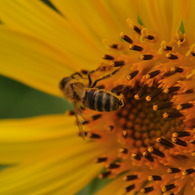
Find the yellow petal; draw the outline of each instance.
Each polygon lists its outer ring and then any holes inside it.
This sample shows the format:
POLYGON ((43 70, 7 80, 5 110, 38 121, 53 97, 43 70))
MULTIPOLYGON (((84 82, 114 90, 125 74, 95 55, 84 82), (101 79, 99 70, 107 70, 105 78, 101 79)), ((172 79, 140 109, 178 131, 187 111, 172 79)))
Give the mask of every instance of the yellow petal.
MULTIPOLYGON (((25 162, 15 166, 5 169, 1 172, 0 183, 0 194, 11 194, 14 190, 14 193, 19 194, 39 194, 54 194, 59 194, 56 192, 61 191, 61 194, 73 194, 78 191, 86 185, 89 181, 95 177, 102 168, 102 165, 94 165, 93 162, 97 155, 101 155, 103 151, 100 144, 90 143, 86 144, 81 138, 77 143, 71 142, 73 143, 66 144, 66 148, 57 148, 62 151, 60 153, 48 152, 51 148, 51 147, 47 150, 38 158, 28 160, 25 162)), ((54 147, 56 147, 54 142, 51 141, 50 144, 54 147)))
POLYGON ((119 35, 121 31, 127 31, 128 27, 126 20, 129 17, 137 18, 137 14, 133 10, 130 2, 134 1, 119 1, 115 0, 110 2, 108 1, 67 1, 66 3, 62 0, 54 0, 54 5, 59 9, 61 13, 67 17, 68 21, 75 26, 81 31, 87 32, 89 35, 91 37, 101 44, 101 39, 105 39, 114 44, 119 39, 119 35), (81 16, 81 12, 83 13, 81 16))
POLYGON ((138 0, 138 6, 137 4, 138 13, 144 25, 150 30, 159 35, 162 40, 169 41, 173 40, 175 38, 175 34, 177 33, 184 15, 186 11, 186 6, 189 2, 182 0, 170 0, 172 1, 166 0, 162 0, 164 1, 158 0, 138 0))
POLYGON ((0 164, 11 164, 26 160, 30 158, 36 157, 48 152, 55 152, 59 153, 60 152, 59 148, 63 150, 66 146, 66 144, 70 144, 76 143, 81 140, 77 135, 78 129, 75 123, 75 117, 70 117, 63 115, 50 115, 46 116, 36 117, 24 119, 17 119, 1 120, 0 123, 0 164))
POLYGON ((190 44, 194 44, 195 42, 195 33, 194 35, 195 30, 194 19, 195 15, 194 11, 195 7, 195 1, 191 0, 188 0, 190 1, 186 1, 189 3, 185 5, 188 6, 188 13, 187 11, 184 19, 184 26, 186 34, 187 40, 188 40, 190 44))
POLYGON ((34 141, 47 140, 53 138, 59 138, 64 136, 68 136, 76 134, 76 131, 77 127, 75 124, 75 116, 71 117, 66 115, 67 114, 61 114, 57 115, 48 115, 42 116, 23 119, 6 119, 0 120, 0 142, 25 142, 34 141), (54 132, 54 128, 56 129, 54 132))
POLYGON ((96 158, 107 153, 110 148, 103 144, 86 141, 77 136, 77 128, 74 117, 71 117, 63 115, 51 115, 47 116, 35 117, 31 118, 25 119, 0 120, 0 164, 11 165, 0 172, 0 194, 10 194, 14 193, 19 194, 74 194, 84 187, 88 183, 99 173, 102 168, 102 165, 93 164, 96 158))
MULTIPOLYGON (((0 0, 0 7, 1 17, 5 25, 1 26, 0 40, 1 48, 0 54, 1 60, 0 73, 18 80, 22 82, 45 92, 56 95, 60 95, 58 87, 59 80, 68 75, 78 70, 87 68, 94 69, 96 63, 101 57, 103 54, 101 49, 95 42, 91 42, 87 34, 80 33, 69 24, 66 19, 52 10, 52 9, 45 5, 40 1, 33 2, 27 1, 7 1, 5 2, 0 0), (3 26, 9 26, 10 30, 7 29, 3 26)), ((102 43, 101 47, 104 47, 102 43)))
MULTIPOLYGON (((81 65, 82 63, 82 68, 89 67, 102 55, 101 50, 103 46, 102 44, 100 49, 96 44, 97 43, 92 42, 88 35, 82 33, 76 29, 71 26, 69 22, 61 15, 56 12, 41 1, 25 1, 21 0, 15 1, 8 1, 0 0, 0 8, 1 18, 4 23, 16 29, 40 38, 46 42, 50 43, 61 51, 64 51, 70 55, 81 65)), ((67 61, 65 57, 62 54, 61 57, 64 61, 67 61)), ((77 62, 77 65, 72 64, 72 66, 79 67, 77 62)))
MULTIPOLYGON (((135 21, 136 23, 138 14, 136 8, 135 10, 136 1, 132 0, 125 0, 121 1, 115 0, 111 0, 113 1, 101 1, 101 2, 105 7, 107 11, 111 16, 112 17, 114 22, 117 27, 119 33, 122 32, 128 33, 130 29, 128 23, 127 24, 127 19, 130 18, 134 21, 135 21)), ((98 4, 100 2, 97 0, 98 4)))
POLYGON ((8 29, 1 25, 0 30, 0 74, 2 74, 20 81, 30 86, 51 94, 60 96, 60 91, 58 86, 61 79, 69 74, 73 73, 75 71, 75 67, 71 64, 75 62, 73 59, 58 50, 51 45, 44 42, 31 36, 8 29), (63 60, 62 55, 64 58, 63 60))
POLYGON ((120 195, 124 194, 124 191, 122 187, 124 187, 124 180, 123 182, 122 177, 118 177, 120 178, 115 179, 103 188, 96 193, 95 195, 102 195, 109 194, 120 195))

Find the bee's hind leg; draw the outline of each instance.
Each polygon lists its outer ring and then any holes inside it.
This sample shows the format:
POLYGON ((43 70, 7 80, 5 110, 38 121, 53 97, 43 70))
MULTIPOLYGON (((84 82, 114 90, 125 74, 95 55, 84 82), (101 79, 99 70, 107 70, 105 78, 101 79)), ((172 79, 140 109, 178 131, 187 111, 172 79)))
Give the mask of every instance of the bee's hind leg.
POLYGON ((71 77, 71 78, 75 78, 75 76, 79 76, 79 77, 83 78, 82 74, 78 72, 76 72, 72 74, 71 77))
POLYGON ((115 71, 111 72, 111 73, 104 76, 96 80, 92 83, 92 81, 91 79, 90 87, 92 87, 92 88, 96 86, 99 81, 106 79, 112 76, 117 73, 120 69, 116 69, 115 71))

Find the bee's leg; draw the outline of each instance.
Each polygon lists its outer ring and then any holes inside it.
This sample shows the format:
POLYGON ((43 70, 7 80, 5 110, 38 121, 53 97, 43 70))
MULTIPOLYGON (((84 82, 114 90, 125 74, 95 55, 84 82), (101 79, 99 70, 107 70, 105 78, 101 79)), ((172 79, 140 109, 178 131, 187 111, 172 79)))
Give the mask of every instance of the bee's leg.
POLYGON ((116 69, 115 71, 111 72, 111 73, 104 76, 96 80, 92 83, 92 80, 91 83, 90 87, 92 87, 92 88, 96 86, 99 81, 103 80, 112 76, 117 73, 120 69, 116 69))
POLYGON ((71 75, 71 76, 73 79, 76 75, 82 78, 83 78, 82 74, 78 72, 76 72, 71 75))
POLYGON ((89 83, 88 81, 88 87, 91 87, 92 83, 92 81, 91 74, 97 71, 98 70, 93 70, 89 72, 88 71, 87 77, 88 75, 88 79, 89 83))

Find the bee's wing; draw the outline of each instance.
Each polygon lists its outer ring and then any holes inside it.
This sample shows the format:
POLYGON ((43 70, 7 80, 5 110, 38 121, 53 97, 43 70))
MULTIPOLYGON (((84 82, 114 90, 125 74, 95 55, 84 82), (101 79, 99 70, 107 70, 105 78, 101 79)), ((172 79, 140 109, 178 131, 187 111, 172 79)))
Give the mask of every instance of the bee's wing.
POLYGON ((85 95, 85 87, 83 83, 77 82, 79 83, 75 83, 72 85, 74 90, 79 98, 83 98, 85 95))
POLYGON ((85 133, 83 129, 82 123, 80 117, 82 118, 81 115, 81 110, 77 103, 75 102, 73 103, 75 110, 75 116, 77 125, 79 129, 79 134, 84 140, 85 138, 85 133))

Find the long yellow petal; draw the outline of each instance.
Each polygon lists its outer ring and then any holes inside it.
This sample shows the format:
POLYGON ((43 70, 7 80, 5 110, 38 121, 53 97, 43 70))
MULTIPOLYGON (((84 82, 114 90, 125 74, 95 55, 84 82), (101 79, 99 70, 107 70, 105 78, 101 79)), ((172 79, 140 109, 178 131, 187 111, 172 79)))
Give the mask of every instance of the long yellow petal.
MULTIPOLYGON (((102 169, 101 165, 97 166, 92 163, 97 155, 101 155, 102 149, 98 144, 92 143, 86 144, 82 139, 76 143, 73 143, 66 144, 66 148, 59 148, 59 150, 64 150, 59 153, 56 153, 45 151, 45 154, 43 154, 37 158, 30 160, 18 165, 5 169, 1 172, 0 183, 0 194, 11 194, 13 191, 18 194, 37 194, 49 194, 53 191, 57 192, 59 189, 64 192, 61 194, 73 194, 77 192, 91 180, 102 169), (71 147, 73 144, 77 147, 71 147)), ((56 145, 50 144, 54 147, 56 145)), ((52 149, 50 147, 48 150, 52 149)))
POLYGON ((0 66, 0 74, 2 74, 20 81, 30 86, 51 94, 60 96, 60 91, 58 86, 61 79, 69 74, 74 72, 76 68, 72 64, 75 60, 67 56, 65 52, 62 53, 51 45, 41 40, 25 34, 17 32, 11 29, 1 26, 0 29, 0 57, 1 61, 0 66))
POLYGON ((56 0, 52 3, 66 16, 68 21, 72 23, 73 25, 78 27, 79 30, 86 32, 94 39, 101 44, 101 39, 105 39, 114 44, 119 39, 119 35, 121 31, 127 31, 128 27, 126 20, 129 16, 130 17, 136 18, 136 14, 133 10, 129 1, 119 1, 115 0, 111 2, 107 1, 101 1, 97 0, 93 1, 67 1, 66 3, 62 0, 56 0), (83 14, 81 15, 81 9, 83 14))
POLYGON ((1 18, 4 23, 16 29, 21 30, 27 33, 40 38, 47 42, 52 43, 55 47, 60 49, 61 51, 65 51, 70 53, 75 59, 78 59, 83 66, 83 68, 91 66, 90 62, 93 63, 95 62, 94 59, 98 59, 101 54, 99 56, 99 52, 101 52, 101 48, 98 48, 96 44, 92 43, 87 35, 80 32, 73 28, 63 15, 61 15, 54 11, 41 1, 25 1, 21 0, 13 1, 8 1, 0 0, 0 8, 1 18))
POLYGON ((184 15, 187 10, 186 11, 186 6, 188 3, 188 1, 180 0, 170 0, 172 1, 166 0, 137 0, 138 4, 137 5, 138 13, 142 21, 147 28, 155 33, 159 35, 162 40, 169 41, 173 40, 175 38, 175 34, 177 33, 184 15))
MULTIPOLYGON (((58 0, 53 2, 53 3, 57 8, 65 17, 69 23, 73 26, 75 30, 82 33, 87 36, 90 41, 90 42, 94 42, 101 48, 102 52, 106 51, 102 44, 102 39, 104 38, 108 38, 113 37, 113 33, 111 35, 107 29, 112 30, 113 26, 115 26, 115 24, 108 15, 104 9, 100 4, 97 7, 94 1, 66 1, 66 2, 59 0, 58 2, 58 0), (81 15, 81 9, 83 14, 81 15)), ((114 34, 117 32, 113 32, 114 34)))
POLYGON ((0 194, 5 194, 10 195, 14 193, 19 194, 74 194, 84 187, 88 183, 99 173, 102 168, 102 165, 93 164, 95 160, 98 156, 102 156, 111 149, 103 144, 86 141, 83 140, 77 136, 77 128, 74 117, 63 115, 51 115, 45 116, 17 120, 15 119, 7 120, 0 120, 0 164, 8 165, 8 167, 2 170, 0 174, 0 194))
POLYGON ((75 124, 75 120, 74 116, 72 117, 68 116, 65 114, 61 114, 57 115, 48 115, 42 116, 23 119, 6 119, 0 120, 0 142, 24 142, 35 141, 48 140, 52 138, 61 138, 59 137, 74 135, 76 132, 77 127, 75 124), (53 130, 56 129, 55 131, 53 130))
POLYGON ((186 12, 186 14, 184 18, 184 26, 186 34, 187 40, 188 40, 190 44, 194 44, 195 42, 195 33, 194 35, 195 30, 194 19, 195 15, 194 11, 195 7, 195 1, 191 0, 189 0, 188 3, 189 3, 188 8, 188 12, 186 12))
POLYGON ((128 34, 129 30, 130 30, 129 26, 127 22, 127 19, 130 18, 134 21, 137 22, 137 15, 138 17, 137 9, 135 9, 136 1, 134 0, 126 0, 120 1, 116 0, 108 1, 101 0, 103 1, 95 0, 99 3, 100 2, 104 5, 106 10, 110 15, 113 19, 112 19, 117 27, 117 30, 120 34, 120 32, 124 32, 128 34))
POLYGON ((120 195, 124 194, 123 188, 124 186, 124 180, 123 182, 122 177, 118 177, 120 178, 115 179, 112 181, 107 185, 100 190, 96 193, 94 194, 97 195, 102 195, 109 194, 120 195))
POLYGON ((77 132, 78 130, 75 124, 75 117, 70 117, 63 115, 50 115, 46 116, 36 117, 24 119, 9 119, 0 121, 0 164, 11 164, 26 160, 34 157, 40 156, 44 153, 51 152, 55 153, 56 151, 60 152, 59 148, 60 149, 65 149, 66 145, 72 143, 76 143, 81 140, 77 136, 77 132))

